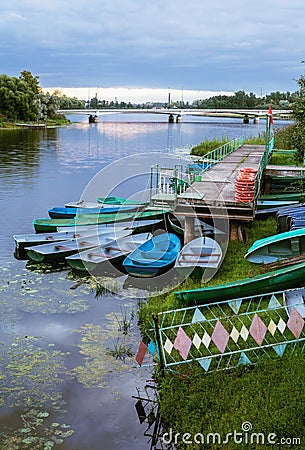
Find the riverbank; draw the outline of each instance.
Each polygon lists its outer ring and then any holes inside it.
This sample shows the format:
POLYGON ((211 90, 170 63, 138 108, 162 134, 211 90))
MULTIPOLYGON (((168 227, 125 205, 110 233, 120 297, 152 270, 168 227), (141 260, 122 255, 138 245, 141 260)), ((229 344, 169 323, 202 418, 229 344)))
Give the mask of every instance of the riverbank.
MULTIPOLYGON (((245 431, 244 424, 248 424, 253 433, 262 433, 266 438, 273 433, 276 441, 287 438, 287 448, 294 448, 291 437, 304 442, 305 434, 302 419, 305 412, 304 376, 303 375, 305 358, 300 344, 294 353, 287 352, 282 358, 268 354, 260 359, 256 365, 247 365, 221 372, 207 373, 197 362, 177 365, 173 371, 165 371, 164 375, 158 366, 155 371, 160 393, 160 411, 165 425, 164 436, 167 443, 172 442, 178 450, 191 449, 208 449, 219 450, 222 442, 224 448, 237 449, 261 449, 261 441, 256 441, 249 447, 248 442, 229 440, 224 444, 229 433, 241 433, 245 431), (208 442, 206 438, 209 432, 218 436, 208 442), (287 393, 293 385, 293 393, 287 402, 287 393)), ((247 243, 230 241, 222 266, 212 280, 204 285, 204 287, 259 275, 263 269, 246 261, 243 257, 254 241, 276 234, 276 222, 274 218, 256 220, 246 228, 247 243)), ((148 335, 152 327, 152 319, 158 312, 179 309, 185 306, 171 293, 150 298, 147 304, 142 306, 139 316, 143 336, 148 335)), ((293 163, 293 155, 274 155, 272 163, 286 165, 293 163)), ((177 290, 195 289, 203 286, 201 282, 188 278, 177 290)), ((204 142, 196 147, 196 156, 211 150, 212 142, 204 142)), ((262 135, 254 139, 255 143, 264 144, 266 136, 262 135)), ((281 148, 285 147, 283 133, 276 144, 281 148)), ((274 448, 274 443, 265 441, 264 448, 274 448)), ((222 145, 220 140, 216 143, 222 145)))
POLYGON ((21 128, 38 129, 51 128, 53 127, 66 126, 72 123, 71 122, 70 120, 65 118, 59 118, 57 119, 52 119, 54 120, 49 119, 45 122, 36 122, 32 121, 22 122, 11 122, 1 121, 0 124, 0 129, 17 129, 21 128))
MULTIPOLYGON (((304 376, 303 375, 305 358, 300 344, 299 350, 290 355, 288 348, 284 358, 276 357, 272 353, 261 358, 255 366, 248 365, 220 372, 208 373, 196 362, 175 366, 174 371, 166 371, 164 377, 158 367, 155 372, 160 390, 160 411, 165 424, 165 431, 179 434, 176 444, 176 449, 208 449, 219 450, 219 441, 201 446, 189 438, 187 445, 182 439, 183 433, 189 433, 193 438, 196 434, 218 433, 225 439, 228 432, 243 432, 242 424, 248 422, 252 424, 253 432, 266 434, 274 433, 279 437, 297 437, 304 441, 305 434, 301 418, 305 412, 304 376), (293 386, 293 393, 287 402, 287 393, 293 386)), ((259 265, 253 265, 244 259, 245 252, 256 240, 276 233, 276 223, 273 217, 266 220, 254 221, 247 229, 248 243, 230 242, 223 264, 215 276, 207 285, 221 284, 229 281, 258 275, 262 270, 259 265)), ((177 309, 186 306, 179 302, 172 292, 163 296, 153 297, 140 309, 140 325, 144 336, 152 327, 152 316, 161 311, 177 309)), ((201 283, 189 278, 178 288, 181 290, 202 287, 201 283)), ((238 445, 232 440, 228 449, 249 448, 247 445, 238 445)), ((250 448, 262 448, 258 443, 250 448)), ((275 448, 267 444, 265 448, 275 448)))

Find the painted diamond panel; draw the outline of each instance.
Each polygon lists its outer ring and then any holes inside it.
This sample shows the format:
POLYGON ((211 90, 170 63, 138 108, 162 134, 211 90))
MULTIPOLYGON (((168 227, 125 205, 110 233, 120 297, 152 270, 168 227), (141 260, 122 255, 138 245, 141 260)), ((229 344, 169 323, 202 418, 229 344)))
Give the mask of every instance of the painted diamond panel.
POLYGON ((249 331, 248 330, 245 326, 246 325, 243 325, 241 330, 240 335, 243 339, 246 342, 249 335, 249 331))
POLYGON ((228 342, 230 336, 228 332, 221 323, 220 321, 217 321, 216 325, 212 334, 211 338, 214 343, 220 351, 222 353, 224 352, 228 342))
POLYGON ((287 324, 287 326, 294 335, 297 340, 300 336, 304 326, 304 320, 295 307, 294 306, 291 313, 287 324))
POLYGON ((266 334, 267 328, 263 321, 262 320, 256 313, 251 324, 249 331, 251 335, 259 346, 261 346, 266 334))
POLYGON ((144 358, 148 348, 143 342, 141 342, 135 359, 137 359, 136 360, 140 366, 142 365, 144 358))
POLYGON ((274 321, 273 322, 272 318, 268 326, 268 329, 272 336, 274 336, 275 333, 277 329, 277 327, 274 321))
POLYGON ((170 355, 173 348, 173 345, 171 341, 167 338, 165 343, 164 348, 169 355, 170 355))
POLYGON ((286 328, 286 324, 282 318, 279 321, 278 325, 277 326, 278 330, 283 334, 286 328))
POLYGON ((174 347, 180 354, 183 359, 186 360, 190 349, 192 344, 192 342, 185 332, 180 326, 176 337, 176 338, 174 342, 174 347))
POLYGON ((193 343, 196 348, 199 349, 200 345, 201 345, 202 341, 198 334, 196 333, 193 339, 193 343))
POLYGON ((239 338, 240 334, 234 325, 233 328, 231 332, 230 336, 235 343, 237 343, 237 342, 239 338))
POLYGON ((202 341, 206 348, 208 349, 209 345, 211 341, 211 338, 207 332, 205 330, 205 332, 202 338, 202 341))

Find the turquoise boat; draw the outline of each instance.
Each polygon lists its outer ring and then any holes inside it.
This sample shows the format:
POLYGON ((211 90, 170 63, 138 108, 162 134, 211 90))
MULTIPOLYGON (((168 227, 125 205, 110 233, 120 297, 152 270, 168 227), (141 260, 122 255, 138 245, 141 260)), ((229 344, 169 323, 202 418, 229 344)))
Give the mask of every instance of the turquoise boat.
POLYGON ((137 205, 135 206, 142 205, 147 205, 147 202, 142 202, 137 200, 133 200, 115 196, 109 196, 107 197, 99 197, 96 199, 98 203, 102 204, 121 205, 137 205))
POLYGON ((78 227, 85 226, 85 227, 109 223, 144 220, 151 219, 162 218, 169 213, 170 209, 154 209, 138 212, 135 211, 131 212, 124 212, 88 215, 84 215, 70 219, 50 219, 38 218, 33 221, 33 225, 36 232, 56 232, 58 227, 78 227))
POLYGON ((169 270, 173 266, 181 248, 181 243, 179 238, 173 233, 162 233, 152 238, 141 245, 129 255, 128 255, 123 262, 123 269, 130 275, 136 277, 153 277, 161 274, 169 270))
POLYGON ((300 202, 304 200, 305 194, 305 193, 301 192, 297 192, 289 193, 281 192, 283 193, 273 194, 268 194, 260 195, 259 199, 263 201, 296 201, 300 202))
POLYGON ((284 207, 297 205, 299 202, 299 200, 280 200, 279 198, 276 200, 258 198, 257 205, 258 210, 262 209, 275 208, 279 208, 284 207))
POLYGON ((101 204, 99 208, 83 208, 61 207, 55 207, 47 211, 51 219, 70 219, 79 216, 90 214, 101 214, 123 212, 128 212, 135 210, 137 206, 128 205, 130 206, 122 206, 120 205, 105 207, 101 204))
POLYGON ((305 274, 305 262, 294 264, 287 267, 269 272, 250 278, 241 279, 224 284, 189 290, 179 291, 175 292, 176 297, 182 302, 188 306, 199 304, 211 303, 215 301, 219 301, 262 294, 299 287, 304 284, 305 274))
POLYGON ((255 241, 246 254, 245 259, 250 262, 258 264, 267 264, 272 263, 289 258, 296 257, 302 255, 305 257, 305 228, 299 229, 273 235, 266 238, 255 241))

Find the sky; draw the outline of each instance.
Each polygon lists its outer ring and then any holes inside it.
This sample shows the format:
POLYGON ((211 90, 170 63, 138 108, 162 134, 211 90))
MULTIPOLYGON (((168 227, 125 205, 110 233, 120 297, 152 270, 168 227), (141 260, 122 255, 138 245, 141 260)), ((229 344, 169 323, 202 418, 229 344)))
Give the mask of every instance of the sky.
POLYGON ((305 7, 304 0, 110 0, 0 0, 0 50, 1 72, 10 76, 19 76, 22 70, 28 70, 39 77, 40 85, 50 91, 54 88, 82 88, 91 93, 98 91, 101 98, 106 98, 106 88, 120 88, 132 95, 147 95, 159 92, 160 101, 164 101, 164 95, 171 91, 187 101, 194 95, 207 96, 204 94, 230 93, 242 90, 264 96, 272 91, 293 92, 298 90, 297 80, 305 69, 305 7), (155 91, 144 92, 149 88, 155 91))

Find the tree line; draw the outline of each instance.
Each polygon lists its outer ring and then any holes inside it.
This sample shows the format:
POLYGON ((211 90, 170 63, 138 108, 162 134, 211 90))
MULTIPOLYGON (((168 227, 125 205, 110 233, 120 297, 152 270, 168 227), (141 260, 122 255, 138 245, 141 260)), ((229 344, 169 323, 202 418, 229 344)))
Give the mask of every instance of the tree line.
POLYGON ((272 92, 264 97, 257 97, 253 92, 247 93, 241 90, 236 92, 232 95, 219 95, 211 97, 207 99, 197 99, 191 105, 182 101, 167 103, 153 103, 137 104, 114 101, 100 100, 96 96, 87 101, 79 99, 75 97, 68 97, 62 94, 59 90, 55 90, 52 94, 43 92, 39 84, 39 77, 31 74, 31 72, 25 70, 21 72, 19 77, 11 77, 4 74, 0 75, 0 120, 16 121, 20 120, 27 121, 44 121, 58 117, 57 110, 62 109, 76 109, 95 108, 100 109, 111 108, 115 109, 167 107, 188 108, 243 108, 268 109, 271 102, 274 109, 292 109, 296 107, 297 117, 299 121, 305 81, 303 76, 297 81, 300 87, 299 91, 293 93, 287 92, 272 92))
POLYGON ((49 119, 55 119, 59 117, 57 113, 57 109, 69 108, 73 109, 78 108, 83 108, 85 103, 77 98, 68 99, 61 96, 59 92, 53 94, 43 93, 42 89, 39 84, 39 77, 31 75, 31 72, 25 70, 21 72, 19 77, 13 77, 3 74, 0 75, 0 121, 45 121, 49 119))

